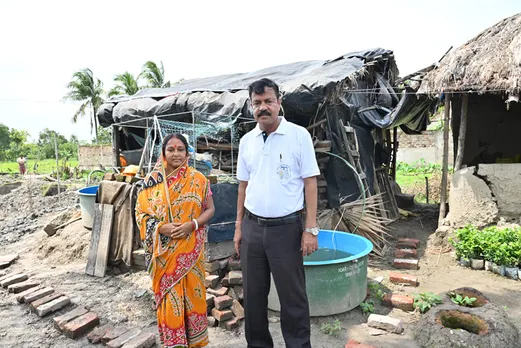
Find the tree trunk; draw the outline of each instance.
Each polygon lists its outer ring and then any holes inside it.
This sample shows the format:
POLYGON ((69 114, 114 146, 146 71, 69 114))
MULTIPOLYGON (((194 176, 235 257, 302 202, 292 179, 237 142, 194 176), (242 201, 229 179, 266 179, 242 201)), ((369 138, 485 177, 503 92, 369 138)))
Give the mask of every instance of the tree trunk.
POLYGON ((465 147, 465 143, 467 124, 467 120, 468 98, 468 94, 462 94, 462 102, 460 119, 460 123, 458 140, 457 155, 455 164, 454 169, 455 172, 461 169, 464 153, 465 147))
POLYGON ((446 93, 445 100, 445 110, 443 130, 443 153, 442 174, 442 178, 440 192, 440 210, 439 214, 438 225, 441 226, 442 220, 445 218, 446 214, 447 188, 448 174, 448 157, 449 127, 451 107, 451 94, 446 93))

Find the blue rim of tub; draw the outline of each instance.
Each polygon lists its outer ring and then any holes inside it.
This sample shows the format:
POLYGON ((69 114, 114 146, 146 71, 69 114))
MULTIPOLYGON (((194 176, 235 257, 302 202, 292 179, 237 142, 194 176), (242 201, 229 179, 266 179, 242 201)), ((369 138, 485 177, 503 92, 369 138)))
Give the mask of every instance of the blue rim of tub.
MULTIPOLYGON (((331 260, 321 261, 304 261, 304 266, 311 266, 330 265, 343 263, 358 259, 367 255, 371 252, 373 248, 373 244, 368 239, 356 234, 340 231, 324 230, 320 230, 319 237, 319 248, 321 236, 320 234, 324 235, 323 232, 329 233, 333 234, 333 238, 336 238, 336 235, 346 235, 350 238, 356 239, 364 244, 364 248, 357 253, 345 258, 331 260)), ((338 241, 336 241, 337 247, 338 245, 338 241)), ((344 250, 337 248, 337 250, 344 250)), ((326 236, 321 238, 327 238, 326 236)))
POLYGON ((88 196, 95 196, 97 193, 99 186, 97 185, 93 186, 91 186, 80 189, 77 191, 76 192, 81 195, 88 196))

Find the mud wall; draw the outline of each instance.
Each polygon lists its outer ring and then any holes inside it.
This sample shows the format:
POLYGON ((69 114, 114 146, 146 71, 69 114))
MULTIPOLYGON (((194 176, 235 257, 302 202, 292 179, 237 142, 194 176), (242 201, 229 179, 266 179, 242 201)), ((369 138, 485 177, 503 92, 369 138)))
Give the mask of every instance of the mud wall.
MULTIPOLYGON (((421 134, 415 135, 410 135, 400 132, 398 137, 399 145, 397 155, 397 160, 404 163, 413 164, 423 159, 428 163, 442 164, 443 156, 443 131, 426 131, 421 134)), ((449 144, 449 166, 453 166, 453 143, 452 140, 449 144)))
MULTIPOLYGON (((470 95, 468 105, 468 119, 463 164, 470 166, 474 166, 480 163, 495 163, 498 158, 512 158, 517 155, 521 155, 521 103, 513 102, 507 105, 503 96, 499 95, 470 95)), ((457 148, 457 139, 459 132, 459 125, 461 106, 461 98, 457 97, 453 99, 453 126, 453 136, 454 148, 457 148)))
POLYGON ((478 227, 483 227, 497 222, 501 217, 518 222, 521 215, 521 164, 479 164, 479 165, 466 168, 454 173, 452 177, 449 201, 450 210, 447 218, 453 227, 462 227, 468 224, 472 224, 478 227))

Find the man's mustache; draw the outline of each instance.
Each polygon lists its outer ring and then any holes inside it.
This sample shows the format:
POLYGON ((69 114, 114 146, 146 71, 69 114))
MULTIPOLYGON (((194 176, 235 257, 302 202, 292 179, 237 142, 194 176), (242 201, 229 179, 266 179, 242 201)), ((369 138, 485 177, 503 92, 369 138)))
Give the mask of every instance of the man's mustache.
POLYGON ((258 117, 265 116, 271 116, 271 113, 267 110, 263 110, 259 112, 258 117))

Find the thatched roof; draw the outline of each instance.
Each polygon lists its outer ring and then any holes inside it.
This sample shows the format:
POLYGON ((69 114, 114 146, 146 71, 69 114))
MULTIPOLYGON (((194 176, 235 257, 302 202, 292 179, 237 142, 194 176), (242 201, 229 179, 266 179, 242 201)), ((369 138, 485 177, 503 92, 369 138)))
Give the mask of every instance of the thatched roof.
POLYGON ((476 37, 465 44, 447 54, 440 62, 438 67, 426 74, 418 91, 419 94, 436 94, 442 91, 472 91, 480 93, 500 93, 504 91, 511 95, 519 95, 521 88, 521 13, 505 19, 481 33, 476 37))

